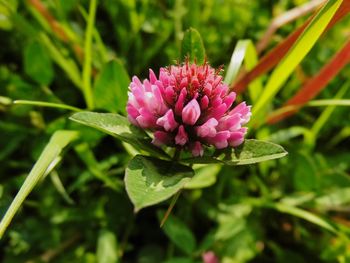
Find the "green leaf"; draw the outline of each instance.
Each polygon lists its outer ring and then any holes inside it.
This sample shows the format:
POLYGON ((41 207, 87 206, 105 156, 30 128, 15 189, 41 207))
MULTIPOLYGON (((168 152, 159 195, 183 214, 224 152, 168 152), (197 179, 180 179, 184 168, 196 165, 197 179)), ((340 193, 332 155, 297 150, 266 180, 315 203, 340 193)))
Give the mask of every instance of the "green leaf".
POLYGON ((185 189, 196 189, 208 187, 214 184, 215 184, 217 175, 220 171, 221 170, 221 166, 220 165, 210 164, 212 165, 208 165, 200 167, 196 169, 194 169, 195 173, 195 176, 185 185, 185 189))
POLYGON ((117 263, 118 261, 118 251, 117 240, 115 234, 112 232, 107 230, 103 230, 99 235, 97 247, 97 262, 100 263, 117 263))
POLYGON ((339 188, 331 191, 327 194, 319 197, 315 199, 316 206, 321 210, 325 210, 330 209, 330 210, 339 208, 339 207, 348 205, 350 201, 350 187, 345 187, 347 188, 339 188))
POLYGON ((129 163, 125 173, 125 180, 126 190, 137 212, 139 209, 159 203, 167 199, 182 189, 187 182, 189 182, 194 173, 190 167, 179 164, 175 162, 162 160, 151 157, 141 156, 143 155, 136 155, 129 163))
POLYGON ((335 229, 333 225, 332 225, 322 218, 317 215, 310 212, 294 206, 290 206, 282 203, 271 203, 266 205, 269 207, 275 209, 280 212, 292 215, 303 219, 321 227, 328 230, 333 233, 335 234, 339 234, 337 230, 335 229))
POLYGON ((293 71, 315 44, 327 26, 342 2, 342 0, 329 0, 324 6, 316 15, 283 59, 275 69, 271 75, 261 96, 253 108, 252 113, 252 119, 250 123, 251 125, 261 119, 262 114, 266 113, 265 111, 270 104, 270 103, 293 71))
POLYGON ((13 27, 13 21, 11 21, 11 11, 14 12, 16 12, 18 7, 18 1, 16 0, 11 0, 13 1, 0 2, 0 29, 3 30, 11 30, 13 27))
POLYGON ((149 136, 142 130, 135 126, 131 125, 127 118, 118 114, 108 113, 81 112, 80 112, 71 116, 70 119, 77 122, 85 125, 99 130, 115 137, 134 146, 135 148, 140 149, 157 156, 169 157, 166 153, 159 148, 153 145, 149 136))
MULTIPOLYGON (((172 215, 170 215, 162 228, 170 240, 180 249, 187 254, 190 255, 193 253, 196 247, 196 241, 194 236, 190 229, 187 226, 187 225, 178 218, 172 215)), ((160 219, 163 218, 162 212, 157 215, 160 219)))
POLYGON ((37 82, 42 85, 49 85, 53 79, 54 73, 51 59, 46 50, 39 42, 35 41, 30 43, 26 47, 24 53, 24 69, 25 73, 29 75, 33 79, 37 82))
POLYGON ((319 189, 319 179, 317 174, 319 173, 319 168, 316 164, 313 158, 307 154, 299 153, 301 154, 293 154, 293 157, 291 161, 294 165, 295 169, 293 175, 293 181, 295 189, 301 191, 310 191, 319 189))
POLYGON ((94 92, 95 104, 96 108, 101 109, 107 110, 111 112, 116 112, 118 111, 124 113, 126 112, 126 107, 127 95, 128 87, 130 83, 130 79, 128 74, 124 67, 120 61, 115 59, 109 62, 102 68, 101 72, 97 78, 94 87, 94 92))
POLYGON ((182 43, 182 56, 183 58, 188 57, 189 61, 192 62, 196 61, 199 64, 203 64, 205 59, 205 51, 203 43, 201 37, 199 33, 196 29, 190 28, 185 32, 184 37, 182 43))
POLYGON ((108 187, 116 191, 120 191, 122 186, 122 182, 115 178, 111 178, 101 167, 101 165, 96 159, 93 152, 90 148, 89 144, 85 143, 81 143, 76 145, 75 144, 74 148, 77 154, 80 158, 85 164, 88 169, 95 177, 103 182, 108 187))
POLYGON ((0 238, 2 237, 9 224, 19 208, 26 198, 30 193, 35 186, 42 177, 53 169, 57 163, 57 159, 60 155, 63 148, 67 146, 70 142, 77 138, 78 133, 74 131, 59 130, 55 132, 52 136, 49 142, 43 151, 21 187, 15 198, 6 212, 3 218, 0 223, 0 238))
POLYGON ((213 156, 207 156, 192 158, 185 159, 181 161, 191 163, 218 163, 230 165, 243 165, 252 164, 274 159, 277 159, 285 156, 287 153, 282 146, 270 142, 251 139, 246 139, 244 143, 239 146, 235 148, 230 148, 223 150, 224 156, 215 157, 213 156))

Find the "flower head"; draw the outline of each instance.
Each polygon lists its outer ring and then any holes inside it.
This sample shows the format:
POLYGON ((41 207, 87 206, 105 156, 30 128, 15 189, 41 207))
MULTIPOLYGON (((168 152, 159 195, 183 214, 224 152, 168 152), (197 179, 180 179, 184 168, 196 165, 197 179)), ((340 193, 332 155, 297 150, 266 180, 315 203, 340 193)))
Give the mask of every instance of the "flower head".
POLYGON ((201 65, 186 63, 182 65, 171 66, 160 69, 159 78, 150 69, 149 78, 141 82, 135 75, 129 87, 129 97, 127 105, 128 118, 131 123, 142 128, 154 131, 153 143, 158 146, 164 145, 190 149, 193 156, 202 156, 204 151, 203 146, 214 145, 218 150, 229 146, 236 147, 242 143, 248 129, 242 126, 249 121, 251 114, 250 108, 244 101, 235 107, 232 106, 236 96, 235 92, 230 92, 228 86, 222 82, 222 78, 217 71, 207 64, 201 65))

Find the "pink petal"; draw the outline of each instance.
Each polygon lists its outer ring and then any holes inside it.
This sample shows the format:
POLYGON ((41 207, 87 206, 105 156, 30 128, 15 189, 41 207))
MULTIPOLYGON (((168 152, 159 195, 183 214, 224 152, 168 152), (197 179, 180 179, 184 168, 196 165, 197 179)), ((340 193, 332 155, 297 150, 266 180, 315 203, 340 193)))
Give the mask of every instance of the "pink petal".
POLYGON ((156 124, 156 119, 154 115, 146 108, 145 109, 144 107, 139 110, 140 115, 136 118, 136 120, 138 123, 140 127, 145 128, 155 128, 156 124))
POLYGON ((241 119, 240 114, 237 113, 232 115, 227 115, 223 117, 219 120, 218 130, 222 131, 223 130, 235 131, 236 130, 241 128, 241 119))
POLYGON ((182 118, 183 122, 190 125, 194 125, 197 121, 199 118, 201 113, 199 104, 198 103, 196 99, 193 99, 183 108, 182 113, 182 118))
POLYGON ((221 105, 215 108, 212 108, 208 116, 209 117, 215 118, 216 119, 220 119, 226 111, 227 109, 226 104, 221 104, 221 105))
POLYGON ((135 75, 132 79, 132 81, 137 87, 141 87, 142 85, 142 84, 138 77, 136 76, 135 75))
POLYGON ((183 109, 184 103, 187 93, 186 88, 183 88, 181 91, 179 96, 176 102, 175 107, 175 112, 177 115, 181 115, 181 113, 183 109))
POLYGON ((172 87, 171 86, 167 86, 169 87, 166 87, 164 94, 165 94, 165 99, 168 104, 172 105, 174 102, 175 93, 172 87))
POLYGON ((181 81, 180 85, 180 89, 182 89, 188 86, 188 82, 186 78, 183 78, 181 81))
POLYGON ((216 256, 213 251, 209 251, 204 253, 203 252, 202 257, 203 263, 219 263, 219 261, 217 257, 216 256))
POLYGON ((164 116, 158 119, 156 123, 157 125, 161 126, 167 131, 172 131, 178 127, 178 123, 175 120, 173 112, 171 109, 169 109, 164 116))
POLYGON ((127 106, 127 110, 128 116, 132 116, 130 117, 135 118, 139 116, 140 115, 139 112, 136 107, 135 108, 132 104, 128 103, 127 106))
POLYGON ((228 146, 228 142, 227 140, 230 136, 230 132, 228 131, 221 131, 217 133, 215 137, 207 139, 209 143, 214 145, 217 149, 222 149, 227 147, 228 146))
POLYGON ((232 92, 226 96, 223 101, 223 103, 225 103, 228 109, 231 107, 236 98, 236 93, 234 92, 232 92))
POLYGON ((203 96, 200 102, 201 109, 203 110, 207 108, 209 104, 209 99, 206 95, 204 96, 203 96))
POLYGON ((194 157, 203 156, 204 152, 204 150, 200 142, 198 141, 196 141, 192 146, 191 148, 192 154, 194 157))
POLYGON ((210 94, 212 90, 212 85, 210 83, 206 83, 204 87, 203 91, 206 95, 210 95, 210 94))
POLYGON ((197 135, 201 137, 213 137, 216 135, 216 131, 215 127, 218 125, 218 121, 215 118, 211 118, 202 125, 197 128, 197 135))
POLYGON ((151 84, 155 84, 155 83, 157 80, 157 78, 155 74, 152 69, 149 69, 149 79, 151 84))
POLYGON ((230 113, 230 114, 237 113, 241 114, 241 123, 242 125, 247 123, 250 119, 251 113, 251 106, 247 106, 245 102, 242 102, 233 109, 230 113))
POLYGON ((188 140, 188 136, 185 130, 183 125, 179 125, 181 126, 179 127, 178 132, 175 138, 175 143, 179 145, 183 145, 182 146, 186 144, 188 140))
POLYGON ((241 144, 244 140, 244 136, 247 130, 247 128, 243 128, 239 130, 241 131, 231 132, 230 137, 228 140, 229 144, 231 147, 235 147, 241 144))
POLYGON ((167 145, 171 143, 172 139, 171 135, 168 133, 161 131, 156 131, 154 134, 154 139, 152 141, 153 144, 157 146, 167 145))
POLYGON ((222 105, 222 99, 218 96, 211 101, 211 105, 214 109, 215 108, 219 106, 222 105))

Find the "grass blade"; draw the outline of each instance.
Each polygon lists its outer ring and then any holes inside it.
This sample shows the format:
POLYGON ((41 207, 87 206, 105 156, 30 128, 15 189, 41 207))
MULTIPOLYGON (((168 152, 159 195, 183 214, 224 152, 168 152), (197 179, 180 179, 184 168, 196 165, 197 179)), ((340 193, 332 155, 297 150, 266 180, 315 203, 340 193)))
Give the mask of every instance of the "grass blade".
POLYGON ((247 52, 248 46, 252 44, 250 40, 239 40, 236 45, 232 55, 231 58, 230 63, 226 72, 226 74, 224 80, 225 83, 228 84, 232 83, 232 82, 236 77, 244 59, 247 52))
POLYGON ((62 150, 66 146, 77 137, 78 133, 74 131, 59 130, 55 132, 52 136, 49 142, 41 154, 38 160, 30 172, 10 206, 6 212, 0 223, 0 240, 9 225, 12 219, 26 198, 32 190, 48 169, 53 169, 52 164, 55 163, 56 158, 59 156, 62 150))
MULTIPOLYGON (((350 106, 350 100, 348 99, 326 99, 322 100, 316 100, 310 101, 303 106, 306 107, 319 107, 330 106, 334 107, 335 106, 350 106)), ((276 115, 277 116, 283 115, 284 113, 292 111, 296 111, 302 106, 296 105, 289 105, 291 106, 286 106, 277 110, 271 114, 269 118, 274 119, 276 115)))
POLYGON ((272 204, 268 204, 268 207, 272 208, 280 212, 292 215, 298 217, 316 225, 317 225, 333 233, 338 235, 339 234, 335 227, 320 217, 310 212, 300 208, 281 203, 270 203, 272 204))
MULTIPOLYGON (((256 66, 258 60, 258 56, 255 48, 251 40, 239 40, 236 45, 233 53, 231 57, 230 63, 228 67, 224 81, 227 84, 234 82, 244 60, 246 70, 250 70, 256 66)), ((251 82, 249 86, 249 93, 252 103, 256 101, 262 91, 262 84, 260 79, 255 79, 257 80, 251 82)))
MULTIPOLYGON (((332 58, 330 62, 325 65, 319 72, 319 73, 307 82, 284 106, 296 105, 301 106, 319 94, 327 85, 339 72, 342 69, 350 62, 350 38, 342 49, 332 58)), ((267 119, 269 123, 274 123, 284 119, 289 116, 295 113, 297 110, 291 110, 287 111, 280 115, 276 115, 272 118, 267 119)))
POLYGON ((93 94, 92 92, 91 81, 92 55, 92 39, 93 35, 95 18, 97 6, 97 0, 91 0, 90 3, 89 12, 86 31, 85 33, 84 54, 84 59, 82 76, 83 84, 83 90, 84 96, 88 109, 93 109, 94 105, 93 94))
POLYGON ((273 72, 265 88, 263 93, 253 108, 252 113, 253 119, 252 117, 251 124, 262 118, 261 117, 265 112, 271 101, 291 74, 296 67, 312 48, 327 26, 342 2, 342 0, 329 0, 325 6, 319 11, 286 55, 273 72))
MULTIPOLYGON (((293 32, 283 41, 262 58, 258 64, 252 70, 248 72, 236 83, 232 85, 233 90, 238 93, 242 93, 246 88, 249 83, 258 77, 272 69, 285 55, 314 17, 313 14, 303 25, 298 28, 293 32)), ((326 28, 326 32, 330 29, 350 12, 350 1, 343 1, 341 5, 326 28)))

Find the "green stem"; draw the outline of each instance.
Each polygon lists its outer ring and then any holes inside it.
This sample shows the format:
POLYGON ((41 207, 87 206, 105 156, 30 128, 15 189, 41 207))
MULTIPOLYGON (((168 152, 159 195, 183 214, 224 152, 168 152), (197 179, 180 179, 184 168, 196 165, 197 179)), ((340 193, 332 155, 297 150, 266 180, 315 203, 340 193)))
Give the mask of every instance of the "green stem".
POLYGON ((63 109, 80 112, 78 111, 83 111, 82 109, 72 106, 64 104, 55 103, 40 101, 21 100, 17 100, 13 101, 13 104, 25 105, 29 105, 46 107, 63 109))
POLYGON ((94 107, 93 92, 92 94, 91 79, 92 57, 92 41, 94 25, 96 11, 97 5, 97 0, 91 0, 90 3, 89 10, 89 14, 88 18, 86 31, 85 35, 84 52, 84 60, 82 76, 83 82, 83 90, 84 96, 88 109, 93 109, 94 107))
POLYGON ((181 190, 179 190, 173 197, 169 206, 162 220, 161 219, 160 227, 162 227, 165 223, 167 219, 172 211, 181 193, 181 190))
POLYGON ((172 159, 177 162, 179 160, 181 152, 181 148, 176 148, 174 155, 172 159))

